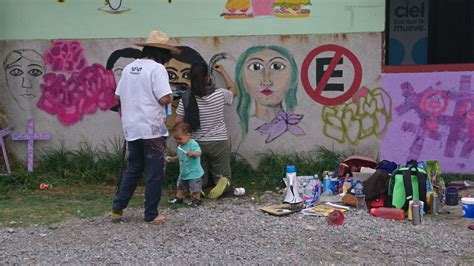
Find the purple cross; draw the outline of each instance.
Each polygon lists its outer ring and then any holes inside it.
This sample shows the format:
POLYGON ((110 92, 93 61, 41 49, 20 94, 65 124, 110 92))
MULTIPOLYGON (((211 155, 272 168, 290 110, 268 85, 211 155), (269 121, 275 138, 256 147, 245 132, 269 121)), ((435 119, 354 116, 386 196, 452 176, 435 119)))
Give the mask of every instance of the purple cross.
POLYGON ((12 134, 12 140, 17 141, 28 141, 28 170, 29 172, 33 172, 33 160, 34 148, 33 144, 35 140, 48 140, 49 138, 49 134, 47 133, 34 133, 34 125, 33 120, 34 119, 30 118, 27 123, 27 133, 16 133, 12 134))
POLYGON ((5 129, 1 130, 0 131, 0 145, 2 149, 5 165, 6 165, 7 175, 10 175, 11 173, 8 156, 3 138, 4 137, 10 134, 10 132, 8 128, 5 129))

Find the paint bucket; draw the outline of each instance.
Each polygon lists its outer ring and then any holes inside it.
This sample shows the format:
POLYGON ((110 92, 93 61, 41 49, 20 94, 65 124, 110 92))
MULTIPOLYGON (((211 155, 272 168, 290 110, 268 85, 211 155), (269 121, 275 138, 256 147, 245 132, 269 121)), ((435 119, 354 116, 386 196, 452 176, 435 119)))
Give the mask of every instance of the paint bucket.
POLYGON ((466 218, 474 218, 474 198, 472 197, 463 197, 461 200, 464 216, 466 218))
POLYGON ((458 205, 459 201, 458 196, 458 191, 457 189, 452 187, 448 187, 446 190, 445 201, 446 205, 450 206, 454 206, 458 205))

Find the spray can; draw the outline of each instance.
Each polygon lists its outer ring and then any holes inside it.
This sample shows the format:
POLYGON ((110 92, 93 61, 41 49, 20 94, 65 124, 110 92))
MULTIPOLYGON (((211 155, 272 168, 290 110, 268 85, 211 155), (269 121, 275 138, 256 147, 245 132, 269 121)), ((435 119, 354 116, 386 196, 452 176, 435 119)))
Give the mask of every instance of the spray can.
POLYGON ((414 225, 418 225, 421 224, 421 218, 420 209, 421 205, 419 203, 415 202, 411 205, 412 211, 412 220, 414 225))
POLYGON ((436 193, 432 193, 434 194, 431 194, 431 213, 435 215, 438 213, 439 209, 439 198, 437 194, 436 193))
MULTIPOLYGON (((330 191, 331 185, 331 180, 328 174, 326 172, 326 174, 323 181, 323 190, 326 191, 330 191)), ((332 192, 331 193, 332 195, 332 192)))

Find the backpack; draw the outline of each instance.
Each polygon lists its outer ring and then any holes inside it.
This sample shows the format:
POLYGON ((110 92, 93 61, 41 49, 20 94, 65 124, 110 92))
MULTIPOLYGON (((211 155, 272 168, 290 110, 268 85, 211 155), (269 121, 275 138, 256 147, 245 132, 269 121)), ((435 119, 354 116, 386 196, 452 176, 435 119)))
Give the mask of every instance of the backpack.
POLYGON ((389 174, 391 174, 396 170, 398 166, 396 162, 385 160, 383 160, 379 162, 375 168, 377 170, 381 170, 389 174))
POLYGON ((427 212, 428 205, 426 202, 426 195, 427 191, 426 188, 427 176, 425 170, 421 168, 412 166, 408 167, 403 167, 396 170, 390 178, 388 186, 388 199, 386 203, 391 207, 402 209, 408 212, 409 202, 411 200, 418 200, 424 202, 424 211, 427 212))
POLYGON ((388 189, 387 188, 387 184, 390 178, 390 175, 386 172, 382 170, 379 169, 366 180, 363 183, 365 197, 367 201, 370 201, 378 199, 381 195, 383 195, 387 194, 388 189))

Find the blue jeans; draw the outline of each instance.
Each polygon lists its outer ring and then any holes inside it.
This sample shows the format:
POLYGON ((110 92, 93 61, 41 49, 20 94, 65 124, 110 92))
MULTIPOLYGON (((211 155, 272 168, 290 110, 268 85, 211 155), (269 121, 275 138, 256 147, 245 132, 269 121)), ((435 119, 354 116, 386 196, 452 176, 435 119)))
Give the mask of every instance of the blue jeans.
POLYGON ((166 137, 147 139, 145 140, 141 139, 133 141, 127 141, 128 149, 128 163, 127 168, 122 178, 118 194, 113 202, 112 210, 117 211, 121 211, 126 208, 135 191, 139 180, 144 170, 145 173, 145 196, 144 209, 145 207, 144 218, 145 221, 151 221, 158 216, 158 212, 157 208, 161 197, 162 183, 164 176, 164 154, 166 147, 166 137))

